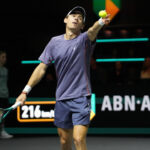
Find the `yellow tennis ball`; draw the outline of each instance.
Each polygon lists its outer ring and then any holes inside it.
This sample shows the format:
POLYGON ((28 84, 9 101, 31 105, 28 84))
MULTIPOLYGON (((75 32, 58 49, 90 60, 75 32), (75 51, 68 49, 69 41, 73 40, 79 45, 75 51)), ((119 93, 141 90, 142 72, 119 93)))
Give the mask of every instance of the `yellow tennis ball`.
POLYGON ((101 10, 100 12, 99 10, 99 16, 103 18, 105 18, 107 16, 107 12, 105 10, 101 10))

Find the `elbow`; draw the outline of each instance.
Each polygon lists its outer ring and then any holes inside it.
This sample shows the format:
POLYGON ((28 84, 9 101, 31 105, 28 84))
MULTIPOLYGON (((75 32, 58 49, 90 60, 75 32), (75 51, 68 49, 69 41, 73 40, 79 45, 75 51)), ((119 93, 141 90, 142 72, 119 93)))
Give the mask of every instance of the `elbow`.
POLYGON ((88 31, 88 39, 89 37, 90 41, 94 41, 96 37, 96 35, 93 29, 91 27, 88 31))
POLYGON ((93 28, 89 28, 88 33, 92 35, 94 31, 93 28))
POLYGON ((91 42, 95 41, 96 37, 94 36, 90 38, 90 41, 93 41, 91 42))
POLYGON ((39 64, 39 65, 36 69, 38 74, 42 76, 44 76, 45 72, 46 74, 47 66, 44 64, 39 64))

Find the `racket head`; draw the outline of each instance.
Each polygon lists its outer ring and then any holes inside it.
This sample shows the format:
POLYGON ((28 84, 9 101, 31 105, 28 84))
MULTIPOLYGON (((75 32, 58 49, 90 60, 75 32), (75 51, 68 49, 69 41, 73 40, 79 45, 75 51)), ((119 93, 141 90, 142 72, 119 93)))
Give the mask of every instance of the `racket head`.
POLYGON ((21 102, 18 102, 16 103, 10 107, 8 108, 2 109, 4 108, 0 108, 0 124, 4 118, 5 119, 8 114, 13 110, 17 108, 17 107, 21 105, 21 102))

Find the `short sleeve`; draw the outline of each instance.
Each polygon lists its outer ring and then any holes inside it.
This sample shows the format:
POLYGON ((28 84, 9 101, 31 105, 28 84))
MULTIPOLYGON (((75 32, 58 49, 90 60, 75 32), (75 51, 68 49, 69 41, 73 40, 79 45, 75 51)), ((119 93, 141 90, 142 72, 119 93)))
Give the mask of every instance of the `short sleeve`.
POLYGON ((54 43, 53 45, 53 40, 51 39, 50 41, 46 46, 44 50, 38 59, 42 62, 47 65, 50 65, 51 64, 53 60, 52 56, 52 52, 54 45, 53 47, 54 43))
POLYGON ((87 31, 85 32, 84 32, 82 36, 83 36, 83 40, 85 41, 86 45, 88 45, 88 46, 93 53, 93 51, 96 45, 96 40, 92 41, 90 41, 89 37, 88 39, 88 35, 87 31))

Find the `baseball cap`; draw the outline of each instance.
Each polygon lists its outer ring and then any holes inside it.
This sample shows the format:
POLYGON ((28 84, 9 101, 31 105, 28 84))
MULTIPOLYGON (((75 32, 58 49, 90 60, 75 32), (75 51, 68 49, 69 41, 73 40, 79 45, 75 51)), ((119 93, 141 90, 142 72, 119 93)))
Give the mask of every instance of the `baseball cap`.
POLYGON ((86 17, 86 13, 84 8, 80 6, 77 6, 75 7, 71 10, 68 12, 67 16, 74 13, 79 11, 82 15, 83 17, 83 21, 85 22, 86 17))

